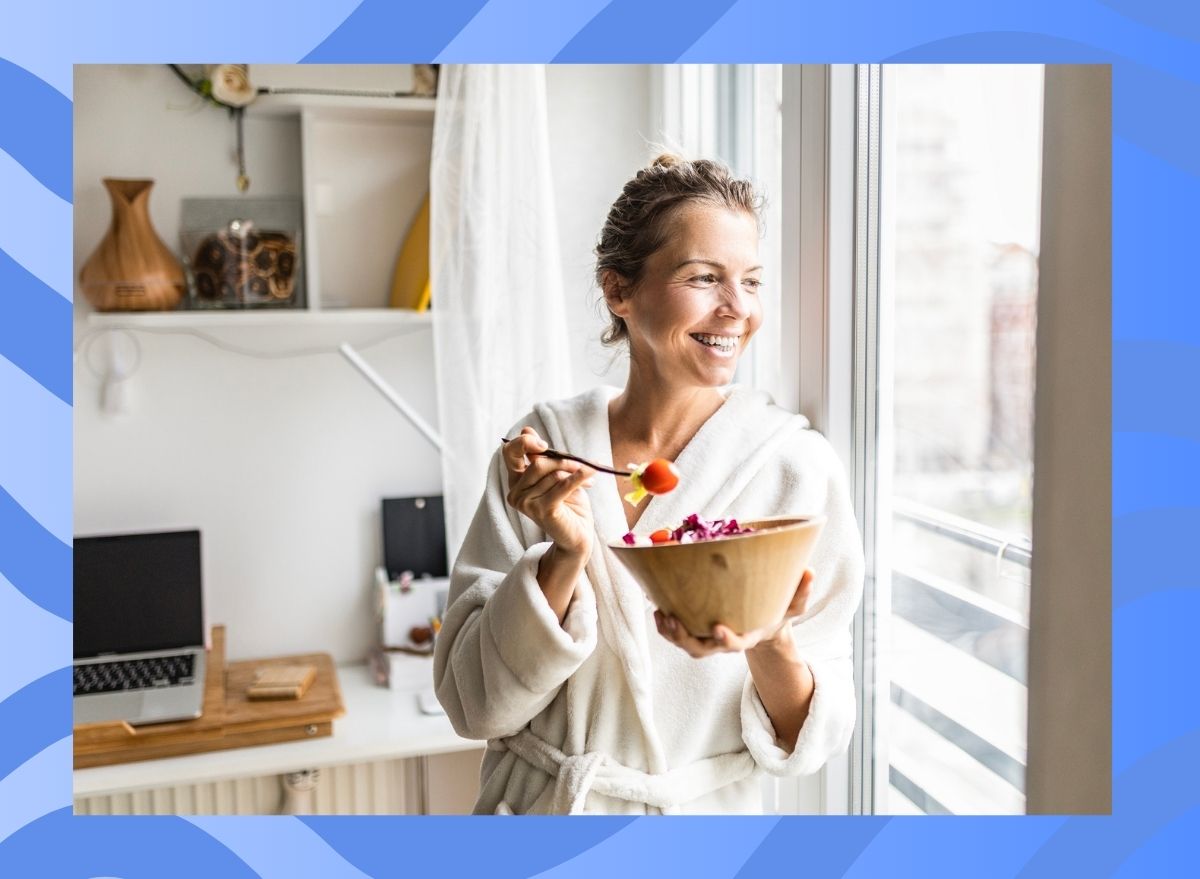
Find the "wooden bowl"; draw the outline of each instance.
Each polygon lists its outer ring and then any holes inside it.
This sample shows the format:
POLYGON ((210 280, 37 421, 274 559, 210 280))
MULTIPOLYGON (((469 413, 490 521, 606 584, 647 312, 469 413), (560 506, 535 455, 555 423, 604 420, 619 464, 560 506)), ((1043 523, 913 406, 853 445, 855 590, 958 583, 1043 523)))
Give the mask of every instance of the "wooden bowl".
POLYGON ((677 617, 694 637, 710 637, 714 624, 721 623, 741 634, 779 622, 798 586, 826 520, 824 515, 810 516, 780 516, 739 522, 756 530, 751 533, 688 543, 668 543, 644 546, 630 546, 621 541, 608 544, 658 608, 677 617))

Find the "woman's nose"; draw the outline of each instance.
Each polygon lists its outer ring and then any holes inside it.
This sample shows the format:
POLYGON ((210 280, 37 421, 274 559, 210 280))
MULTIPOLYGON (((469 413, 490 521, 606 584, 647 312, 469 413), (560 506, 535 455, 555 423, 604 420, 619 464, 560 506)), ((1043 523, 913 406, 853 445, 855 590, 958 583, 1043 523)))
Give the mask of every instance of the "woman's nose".
POLYGON ((720 302, 717 312, 719 316, 725 316, 736 319, 745 319, 750 313, 749 294, 736 285, 721 284, 720 289, 720 302))

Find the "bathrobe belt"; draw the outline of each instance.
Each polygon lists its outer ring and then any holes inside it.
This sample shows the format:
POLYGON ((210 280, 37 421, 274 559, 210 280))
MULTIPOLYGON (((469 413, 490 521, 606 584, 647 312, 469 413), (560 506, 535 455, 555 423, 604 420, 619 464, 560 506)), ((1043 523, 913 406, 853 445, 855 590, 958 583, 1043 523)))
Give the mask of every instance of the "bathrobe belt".
POLYGON ((594 791, 603 795, 658 808, 667 811, 750 776, 757 766, 747 750, 724 754, 696 761, 661 774, 653 774, 623 765, 600 751, 568 756, 526 728, 514 735, 488 742, 488 748, 495 750, 509 750, 521 759, 556 778, 553 808, 554 814, 577 814, 582 812, 589 792, 594 791))

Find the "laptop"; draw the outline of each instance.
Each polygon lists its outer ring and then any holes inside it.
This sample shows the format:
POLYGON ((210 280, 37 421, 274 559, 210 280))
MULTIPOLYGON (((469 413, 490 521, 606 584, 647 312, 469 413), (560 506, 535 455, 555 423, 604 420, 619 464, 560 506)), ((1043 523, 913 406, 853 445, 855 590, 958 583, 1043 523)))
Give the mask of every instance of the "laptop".
POLYGON ((74 724, 122 720, 135 725, 200 717, 202 711, 205 673, 204 627, 202 601, 200 533, 196 530, 75 537, 73 558, 74 578, 74 724))

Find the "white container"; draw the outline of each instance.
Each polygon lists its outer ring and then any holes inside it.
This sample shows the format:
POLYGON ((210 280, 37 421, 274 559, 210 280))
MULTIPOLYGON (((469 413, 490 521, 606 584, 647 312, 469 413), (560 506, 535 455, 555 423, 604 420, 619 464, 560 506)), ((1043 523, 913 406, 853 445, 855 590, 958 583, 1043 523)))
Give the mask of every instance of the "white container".
POLYGON ((378 566, 375 573, 376 601, 380 642, 385 647, 432 651, 432 642, 417 644, 412 641, 410 634, 411 629, 418 626, 430 626, 432 618, 441 616, 445 608, 449 585, 449 578, 425 578, 413 580, 408 591, 402 591, 398 582, 389 581, 385 568, 378 566))
POLYGON ((250 77, 255 88, 284 89, 310 89, 388 93, 405 93, 413 90, 413 64, 332 65, 311 64, 251 64, 250 77))

